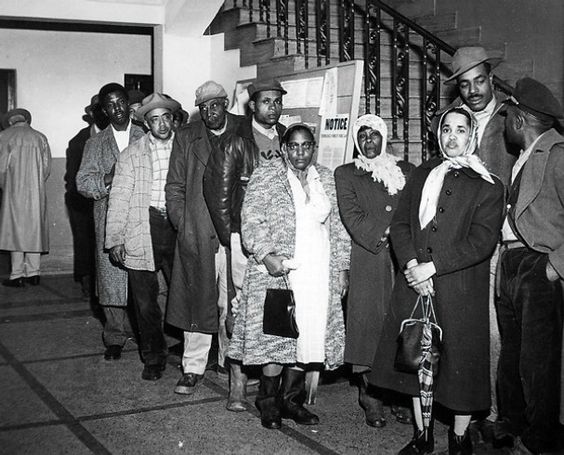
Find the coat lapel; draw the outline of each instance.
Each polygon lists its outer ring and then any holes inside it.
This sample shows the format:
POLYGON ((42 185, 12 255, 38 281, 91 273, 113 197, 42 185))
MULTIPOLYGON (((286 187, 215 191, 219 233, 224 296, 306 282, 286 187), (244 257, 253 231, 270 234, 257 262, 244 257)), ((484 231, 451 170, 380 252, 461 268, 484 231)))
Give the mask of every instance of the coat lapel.
POLYGON ((199 134, 195 139, 192 144, 192 149, 196 157, 206 166, 211 153, 211 145, 209 141, 204 123, 200 121, 199 134))

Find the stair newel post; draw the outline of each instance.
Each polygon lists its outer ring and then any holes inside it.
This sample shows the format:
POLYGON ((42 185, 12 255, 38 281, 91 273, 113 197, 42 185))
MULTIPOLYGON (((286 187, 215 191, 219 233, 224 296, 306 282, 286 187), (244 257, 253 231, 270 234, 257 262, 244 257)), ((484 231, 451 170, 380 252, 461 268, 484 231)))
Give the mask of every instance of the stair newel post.
POLYGON ((267 32, 267 38, 271 38, 271 29, 270 4, 270 0, 261 0, 261 5, 263 5, 264 9, 264 13, 266 18, 267 32))
POLYGON ((422 75, 421 80, 420 116, 420 136, 422 145, 421 156, 422 163, 427 159, 428 142, 429 138, 426 110, 426 101, 428 97, 428 83, 429 79, 428 74, 428 53, 430 44, 425 36, 423 39, 423 48, 421 64, 422 75))
POLYGON ((402 84, 400 87, 402 94, 400 98, 403 103, 402 107, 403 127, 404 155, 404 160, 409 162, 409 92, 410 70, 409 34, 410 30, 406 24, 403 24, 403 30, 404 34, 403 38, 402 60, 402 84))
POLYGON ((340 61, 348 61, 354 59, 354 0, 341 0, 340 5, 341 5, 339 17, 340 44, 339 55, 340 61))
POLYGON ((284 42, 285 51, 285 55, 289 55, 288 30, 288 0, 276 0, 276 13, 277 19, 276 23, 277 29, 277 36, 283 36, 284 42))
POLYGON ((381 9, 376 5, 375 0, 366 0, 365 9, 364 53, 364 57, 365 63, 364 68, 365 112, 370 114, 371 110, 372 96, 374 96, 375 114, 380 115, 380 40, 381 26, 380 22, 381 16, 381 9))
POLYGON ((315 0, 316 33, 317 66, 322 66, 323 62, 322 56, 325 56, 325 64, 330 64, 330 38, 329 34, 330 28, 329 20, 330 16, 330 2, 327 0, 315 0))
POLYGON ((391 73, 391 93, 392 127, 392 139, 397 140, 398 138, 398 103, 397 82, 398 78, 397 74, 398 62, 398 22, 394 17, 393 22, 393 33, 392 50, 391 73))

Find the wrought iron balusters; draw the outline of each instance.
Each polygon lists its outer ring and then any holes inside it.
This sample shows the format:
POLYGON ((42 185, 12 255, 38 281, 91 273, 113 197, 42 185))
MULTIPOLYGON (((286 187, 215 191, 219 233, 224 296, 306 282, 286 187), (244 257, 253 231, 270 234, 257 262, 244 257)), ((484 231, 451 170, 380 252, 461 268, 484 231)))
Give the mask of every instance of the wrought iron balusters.
POLYGON ((317 66, 330 63, 330 0, 315 0, 316 33, 317 66))

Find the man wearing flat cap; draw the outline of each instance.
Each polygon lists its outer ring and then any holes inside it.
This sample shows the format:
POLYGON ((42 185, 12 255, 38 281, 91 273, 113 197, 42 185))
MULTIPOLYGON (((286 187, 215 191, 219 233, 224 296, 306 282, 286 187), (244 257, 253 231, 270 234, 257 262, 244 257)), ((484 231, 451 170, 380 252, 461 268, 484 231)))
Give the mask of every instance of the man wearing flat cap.
POLYGON ((176 235, 166 213, 165 187, 174 136, 173 127, 173 113, 181 107, 175 100, 158 93, 154 93, 144 98, 136 113, 139 120, 143 120, 149 132, 125 149, 118 157, 108 205, 105 244, 113 261, 122 265, 128 270, 129 280, 139 333, 139 348, 144 367, 141 377, 146 380, 159 380, 166 365, 167 348, 163 330, 163 316, 157 300, 159 292, 158 273, 162 269, 166 282, 170 282, 176 235))
POLYGON ((46 181, 49 176, 51 164, 51 155, 49 145, 45 136, 31 127, 31 113, 25 109, 13 109, 6 113, 2 120, 3 130, 0 134, 0 186, 2 199, 0 203, 0 249, 10 251, 11 255, 11 275, 2 285, 12 287, 22 287, 27 283, 38 286, 40 280, 40 254, 49 251, 49 227, 47 213, 46 181))
POLYGON ((564 283, 564 138, 554 128, 556 121, 564 116, 563 109, 548 88, 534 79, 524 78, 517 82, 513 95, 508 101, 506 128, 507 139, 521 148, 520 155, 512 170, 511 183, 508 199, 508 212, 502 235, 505 248, 501 260, 501 296, 497 307, 502 337, 502 345, 499 370, 500 413, 505 423, 515 437, 514 454, 560 453, 563 448, 559 427, 561 356, 563 309, 562 283, 564 283))
POLYGON ((213 81, 207 81, 196 90, 195 104, 199 109, 201 120, 189 123, 177 131, 174 141, 165 191, 168 214, 173 225, 177 230, 177 243, 170 286, 166 322, 184 330, 183 375, 176 385, 175 393, 192 394, 204 375, 212 340, 212 334, 217 333, 219 342, 218 365, 223 367, 227 340, 225 325, 227 306, 226 252, 217 237, 203 194, 203 176, 211 155, 221 152, 221 139, 236 129, 242 118, 227 112, 227 94, 222 86, 213 81))
POLYGON ((145 133, 141 128, 131 123, 128 109, 129 103, 127 91, 123 86, 117 83, 108 83, 101 88, 98 95, 102 110, 109 119, 109 126, 86 142, 83 158, 76 179, 77 190, 84 196, 94 200, 93 205, 96 245, 96 266, 98 301, 103 309, 105 317, 103 339, 106 349, 103 357, 107 360, 116 360, 120 358, 123 347, 127 341, 130 325, 127 313, 128 298, 127 293, 128 279, 127 270, 117 263, 112 261, 104 246, 108 197, 111 191, 117 158, 126 147, 142 137, 145 133))
MULTIPOLYGON (((276 79, 267 79, 254 82, 247 87, 249 95, 249 107, 252 113, 239 127, 236 131, 225 138, 223 152, 211 155, 204 176, 204 194, 209 211, 221 244, 230 251, 229 260, 231 282, 229 287, 230 293, 229 299, 231 304, 228 319, 229 324, 235 313, 240 296, 247 259, 243 251, 240 234, 240 213, 247 184, 255 168, 272 160, 280 158, 280 141, 286 129, 279 121, 283 106, 282 97, 287 93, 276 79)), ((240 364, 230 360, 230 392, 226 409, 237 412, 245 410, 246 390, 247 377, 240 364)))

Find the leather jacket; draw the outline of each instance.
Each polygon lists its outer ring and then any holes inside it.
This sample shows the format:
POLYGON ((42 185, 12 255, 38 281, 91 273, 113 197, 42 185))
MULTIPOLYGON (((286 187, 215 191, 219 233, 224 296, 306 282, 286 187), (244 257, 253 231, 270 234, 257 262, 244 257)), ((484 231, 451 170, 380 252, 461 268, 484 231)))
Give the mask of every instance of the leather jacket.
MULTIPOLYGON (((230 239, 231 233, 239 233, 241 224, 241 210, 246 187, 254 170, 258 167, 260 160, 259 151, 253 136, 251 122, 251 117, 244 121, 236 131, 227 135, 222 139, 220 149, 224 153, 215 153, 209 158, 203 181, 204 197, 220 242, 225 246, 230 246, 230 239)), ((282 124, 276 124, 280 139, 286 129, 282 124)))

